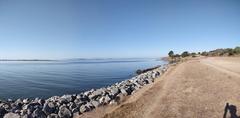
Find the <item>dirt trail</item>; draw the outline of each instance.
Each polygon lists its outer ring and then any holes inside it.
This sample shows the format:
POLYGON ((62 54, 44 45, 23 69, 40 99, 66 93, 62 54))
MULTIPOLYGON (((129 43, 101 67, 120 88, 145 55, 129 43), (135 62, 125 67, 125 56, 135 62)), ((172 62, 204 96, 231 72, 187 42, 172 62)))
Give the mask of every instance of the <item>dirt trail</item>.
MULTIPOLYGON (((133 98, 136 100, 131 100, 131 102, 122 105, 111 113, 106 115, 105 118, 223 118, 225 106, 227 102, 240 108, 240 58, 207 58, 201 59, 191 60, 178 65, 177 67, 173 67, 150 88, 139 96, 133 98)), ((230 117, 230 114, 228 113, 226 118, 230 117)), ((235 114, 240 116, 240 113, 235 114)))

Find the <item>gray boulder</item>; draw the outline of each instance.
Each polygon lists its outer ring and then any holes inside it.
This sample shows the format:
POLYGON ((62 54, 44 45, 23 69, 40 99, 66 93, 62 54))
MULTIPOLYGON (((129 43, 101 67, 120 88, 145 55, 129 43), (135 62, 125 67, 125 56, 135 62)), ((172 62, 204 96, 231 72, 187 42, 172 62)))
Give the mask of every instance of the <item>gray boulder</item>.
POLYGON ((27 98, 23 100, 24 105, 25 104, 27 104, 31 101, 27 98))
POLYGON ((2 107, 6 110, 10 110, 11 108, 11 107, 10 103, 2 103, 1 102, 0 107, 2 107))
POLYGON ((31 113, 37 108, 41 105, 38 103, 30 103, 25 105, 21 108, 24 110, 26 110, 30 112, 31 113))
POLYGON ((93 100, 92 102, 91 100, 91 104, 96 108, 100 106, 100 103, 97 101, 93 100))
POLYGON ((104 104, 104 101, 105 97, 103 95, 99 100, 100 105, 101 104, 104 104))
MULTIPOLYGON (((64 95, 59 99, 63 101, 62 102, 66 103, 74 101, 74 99, 77 97, 73 95, 64 95)), ((60 100, 60 102, 61 102, 61 101, 60 100)))
POLYGON ((120 89, 120 90, 123 95, 128 95, 127 91, 123 88, 120 89))
POLYGON ((89 97, 85 95, 82 95, 80 98, 80 100, 86 102, 86 101, 90 101, 89 97))
POLYGON ((150 84, 153 83, 153 79, 147 79, 145 80, 146 84, 150 84))
POLYGON ((21 118, 32 118, 32 116, 27 114, 23 115, 21 115, 21 118))
POLYGON ((16 106, 18 104, 23 104, 23 103, 22 99, 17 99, 15 102, 16 106))
POLYGON ((71 110, 75 108, 77 108, 78 105, 76 103, 72 102, 71 102, 67 105, 69 106, 69 110, 71 110))
POLYGON ((47 117, 43 111, 39 109, 37 109, 32 113, 32 117, 35 118, 47 118, 47 117))
POLYGON ((111 100, 111 99, 107 93, 106 95, 101 97, 98 101, 100 105, 104 105, 108 104, 111 100))
POLYGON ((72 114, 70 110, 65 106, 60 106, 58 114, 60 118, 71 118, 72 116, 72 114))
POLYGON ((108 96, 110 95, 106 95, 104 99, 104 101, 107 105, 111 100, 112 99, 108 96))
POLYGON ((79 108, 75 108, 71 110, 72 114, 78 113, 79 115, 79 108))
POLYGON ((119 89, 116 87, 112 87, 110 90, 111 95, 114 96, 115 96, 119 93, 119 89))
POLYGON ((0 107, 0 118, 2 118, 7 112, 3 107, 0 107))
POLYGON ((27 115, 27 110, 25 109, 24 111, 22 108, 20 115, 22 116, 27 115))
MULTIPOLYGON (((7 99, 7 103, 8 102, 12 103, 14 101, 11 99, 7 99)), ((1 101, 0 100, 0 102, 1 102, 1 101)))
POLYGON ((68 102, 68 100, 64 98, 59 98, 59 102, 58 103, 62 105, 63 104, 67 104, 68 102))
POLYGON ((48 115, 55 112, 56 111, 56 107, 54 102, 46 102, 43 107, 43 112, 47 115, 48 115))
POLYGON ((92 110, 94 107, 92 103, 90 102, 88 102, 84 105, 86 106, 90 109, 88 110, 92 110))
POLYGON ((90 107, 86 105, 82 105, 79 110, 81 114, 82 113, 87 112, 91 110, 91 108, 90 107))
POLYGON ((7 113, 6 116, 5 114, 3 118, 20 118, 20 115, 13 113, 7 113))
POLYGON ((102 89, 98 89, 98 90, 91 92, 93 93, 88 96, 90 99, 94 99, 102 95, 103 91, 102 89))
POLYGON ((44 99, 39 99, 38 102, 40 105, 44 105, 45 101, 44 99))
POLYGON ((85 105, 82 105, 79 110, 81 114, 82 113, 87 112, 87 109, 85 105))
POLYGON ((15 113, 19 110, 23 109, 22 108, 22 106, 21 105, 17 105, 13 103, 11 105, 11 111, 15 113))
POLYGON ((80 106, 86 103, 86 102, 83 101, 79 99, 75 99, 74 102, 77 106, 80 106))
POLYGON ((48 118, 61 118, 56 114, 51 114, 46 117, 48 118))

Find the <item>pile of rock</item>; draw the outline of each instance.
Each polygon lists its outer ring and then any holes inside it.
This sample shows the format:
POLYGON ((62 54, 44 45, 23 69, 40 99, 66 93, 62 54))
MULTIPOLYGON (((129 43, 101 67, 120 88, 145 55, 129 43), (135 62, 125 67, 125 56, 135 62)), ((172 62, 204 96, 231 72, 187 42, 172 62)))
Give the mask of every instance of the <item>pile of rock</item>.
POLYGON ((15 101, 10 99, 6 101, 0 101, 0 118, 71 118, 77 115, 93 110, 93 109, 103 105, 119 103, 117 102, 123 97, 121 96, 125 96, 133 94, 137 90, 148 84, 153 83, 155 78, 159 77, 162 73, 166 71, 169 65, 165 65, 150 71, 145 72, 130 79, 115 84, 108 87, 102 88, 95 90, 93 89, 79 94, 58 96, 54 96, 45 100, 37 98, 33 100, 27 99, 19 99, 15 101))

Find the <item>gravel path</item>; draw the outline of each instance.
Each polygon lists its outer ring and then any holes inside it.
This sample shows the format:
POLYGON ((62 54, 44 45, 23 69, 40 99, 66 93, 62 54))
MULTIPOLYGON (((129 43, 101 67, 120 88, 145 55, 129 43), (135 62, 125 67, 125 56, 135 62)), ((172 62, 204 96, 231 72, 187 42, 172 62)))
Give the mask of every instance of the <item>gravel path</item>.
POLYGON ((138 97, 135 97, 136 101, 132 100, 120 106, 120 107, 109 114, 105 115, 105 118, 171 118, 221 118, 223 117, 230 118, 230 111, 232 116, 239 116, 240 113, 235 112, 240 106, 240 70, 240 60, 239 56, 234 58, 205 58, 190 60, 186 62, 180 64, 175 67, 171 67, 169 71, 162 76, 152 87, 138 97), (225 107, 227 103, 229 103, 228 107, 225 107), (227 111, 225 114, 225 110, 227 111))

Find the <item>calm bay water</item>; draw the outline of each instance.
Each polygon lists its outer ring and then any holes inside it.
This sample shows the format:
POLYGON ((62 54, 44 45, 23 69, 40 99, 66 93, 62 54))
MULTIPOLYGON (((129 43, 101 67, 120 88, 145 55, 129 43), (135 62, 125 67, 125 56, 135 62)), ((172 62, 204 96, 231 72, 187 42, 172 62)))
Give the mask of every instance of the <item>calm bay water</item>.
POLYGON ((164 64, 167 62, 162 61, 158 61, 155 59, 75 59, 73 60, 51 61, 0 61, 0 99, 5 99, 10 98, 14 99, 19 98, 31 98, 36 97, 45 98, 57 95, 70 94, 79 93, 83 91, 88 90, 92 88, 98 88, 110 85, 112 84, 132 77, 137 69, 142 69, 164 64))

